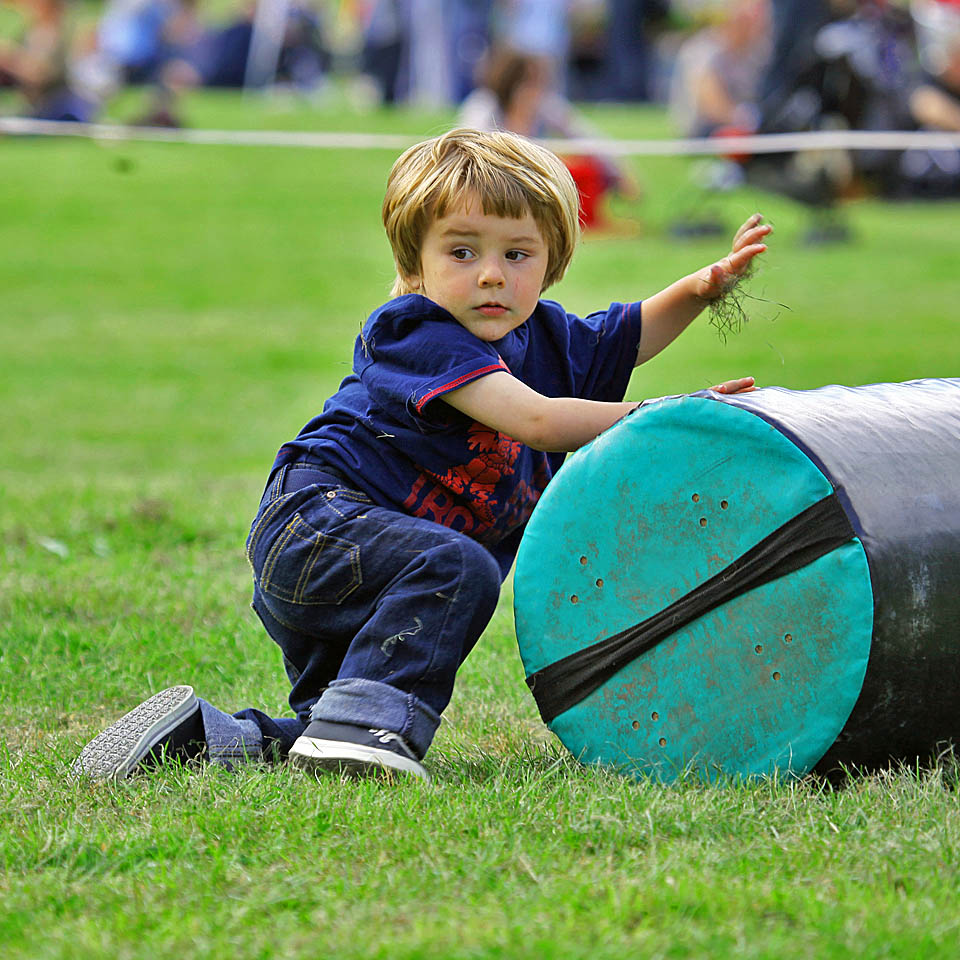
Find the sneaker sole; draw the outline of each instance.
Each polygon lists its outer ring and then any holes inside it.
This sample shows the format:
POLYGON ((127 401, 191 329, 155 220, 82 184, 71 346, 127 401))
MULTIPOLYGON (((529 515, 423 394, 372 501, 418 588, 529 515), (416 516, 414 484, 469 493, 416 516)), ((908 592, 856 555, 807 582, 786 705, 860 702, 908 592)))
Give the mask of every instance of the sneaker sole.
POLYGON ((71 768, 75 776, 99 779, 124 779, 146 756, 150 750, 198 708, 198 701, 191 686, 182 685, 171 687, 152 696, 119 719, 86 745, 71 768))
POLYGON ((381 776, 393 773, 410 774, 429 782, 430 776, 422 765, 412 759, 398 755, 392 752, 339 741, 318 739, 301 736, 294 744, 287 756, 294 767, 305 770, 324 770, 337 771, 358 777, 371 776, 381 776))

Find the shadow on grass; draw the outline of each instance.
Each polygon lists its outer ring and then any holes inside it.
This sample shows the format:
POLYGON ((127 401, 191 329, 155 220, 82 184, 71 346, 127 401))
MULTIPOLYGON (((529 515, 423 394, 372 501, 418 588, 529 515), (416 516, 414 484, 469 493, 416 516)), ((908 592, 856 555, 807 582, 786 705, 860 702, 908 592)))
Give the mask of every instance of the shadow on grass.
MULTIPOLYGON (((942 744, 928 762, 909 764, 900 761, 879 769, 840 768, 827 774, 813 773, 800 777, 776 772, 756 777, 728 776, 719 771, 705 771, 690 763, 667 783, 647 774, 635 774, 593 764, 582 764, 559 744, 531 743, 500 754, 479 748, 449 749, 432 754, 427 763, 433 780, 421 788, 495 785, 523 793, 566 784, 585 790, 615 787, 640 790, 707 790, 764 791, 773 796, 797 792, 809 797, 880 791, 886 793, 940 790, 954 792, 960 788, 960 755, 952 743, 942 744)), ((173 760, 119 781, 94 781, 75 777, 70 769, 75 757, 70 746, 52 737, 32 750, 0 742, 0 793, 22 814, 45 806, 55 795, 79 809, 104 803, 131 802, 145 807, 171 797, 205 796, 208 801, 223 802, 240 792, 247 800, 261 795, 264 801, 276 802, 283 793, 319 784, 345 791, 376 792, 407 781, 393 778, 357 778, 347 774, 323 773, 316 775, 297 770, 282 761, 253 760, 234 771, 200 761, 173 760)))

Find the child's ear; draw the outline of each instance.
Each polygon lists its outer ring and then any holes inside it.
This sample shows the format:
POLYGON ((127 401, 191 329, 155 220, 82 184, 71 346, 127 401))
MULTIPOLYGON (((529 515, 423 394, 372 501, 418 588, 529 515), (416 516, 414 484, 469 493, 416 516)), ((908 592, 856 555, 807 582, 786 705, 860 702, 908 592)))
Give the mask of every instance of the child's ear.
POLYGON ((420 275, 413 274, 415 275, 410 275, 405 278, 407 284, 410 289, 415 291, 420 290, 422 283, 420 275))

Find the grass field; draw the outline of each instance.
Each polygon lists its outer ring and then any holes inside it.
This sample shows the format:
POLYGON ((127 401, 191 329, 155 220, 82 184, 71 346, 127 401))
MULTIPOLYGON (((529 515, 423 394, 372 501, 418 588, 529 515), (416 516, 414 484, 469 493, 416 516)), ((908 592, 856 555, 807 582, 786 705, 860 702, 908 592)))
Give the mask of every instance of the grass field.
MULTIPOLYGON (((829 957, 956 958, 960 941, 960 814, 953 766, 862 776, 837 793, 811 781, 704 785, 691 778, 667 787, 578 766, 543 728, 523 682, 508 593, 462 676, 428 761, 434 784, 316 783, 284 767, 252 766, 237 774, 173 767, 112 786, 77 784, 67 772, 83 742, 154 689, 185 681, 218 706, 285 711, 285 683, 278 654, 250 613, 243 541, 275 450, 311 416, 345 373, 358 324, 387 295, 392 267, 377 215, 391 154, 6 139, 0 144, 0 763, 0 954, 4 957, 482 958, 829 957)), ((556 297, 577 313, 645 295, 726 252, 722 242, 680 243, 667 234, 676 215, 709 206, 733 227, 757 208, 777 227, 766 264, 750 287, 758 297, 750 324, 724 344, 704 321, 634 377, 631 398, 694 390, 739 373, 797 389, 960 373, 958 205, 848 205, 854 242, 840 247, 804 247, 807 217, 788 201, 743 190, 713 198, 691 185, 689 164, 662 158, 633 163, 646 197, 617 211, 627 230, 587 237, 556 297)), ((343 107, 319 112, 222 97, 198 97, 188 115, 197 126, 370 129, 428 135, 444 129, 446 115, 407 113, 358 115, 343 107)), ((656 111, 596 109, 595 121, 618 136, 667 133, 656 111)))

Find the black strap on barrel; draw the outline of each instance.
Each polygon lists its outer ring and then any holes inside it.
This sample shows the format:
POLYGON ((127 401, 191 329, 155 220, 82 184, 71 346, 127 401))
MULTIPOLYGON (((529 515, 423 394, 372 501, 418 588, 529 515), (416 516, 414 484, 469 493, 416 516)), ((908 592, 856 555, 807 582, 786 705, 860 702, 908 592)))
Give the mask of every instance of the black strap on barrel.
POLYGON ((629 663, 696 619, 740 595, 792 572, 827 554, 856 536, 852 526, 835 492, 811 506, 773 532, 725 568, 664 609, 643 621, 545 667, 526 678, 543 719, 547 723, 584 699, 629 663))

